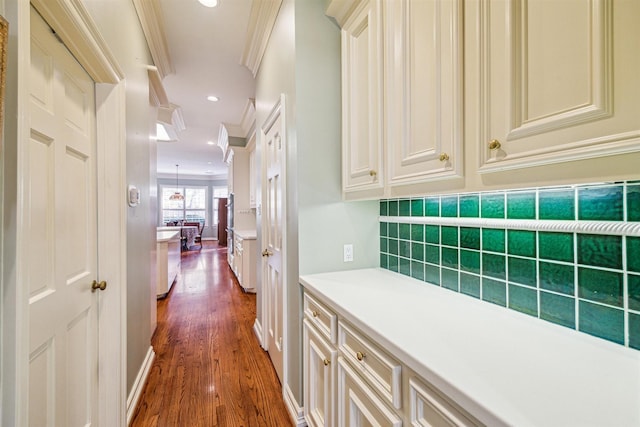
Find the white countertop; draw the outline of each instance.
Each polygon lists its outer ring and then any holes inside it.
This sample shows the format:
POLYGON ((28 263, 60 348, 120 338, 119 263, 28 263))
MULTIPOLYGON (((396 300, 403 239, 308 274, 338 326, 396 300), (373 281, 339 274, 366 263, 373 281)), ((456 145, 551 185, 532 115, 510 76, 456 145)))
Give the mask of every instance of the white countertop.
POLYGON ((487 425, 499 425, 559 427, 582 426, 614 427, 640 426, 640 352, 520 313, 382 269, 366 269, 301 276, 301 284, 318 297, 338 309, 340 314, 487 425))
POLYGON ((255 229, 254 230, 242 229, 234 229, 233 231, 235 235, 242 238, 242 239, 249 240, 253 240, 257 238, 257 233, 255 229))
POLYGON ((180 231, 178 230, 167 230, 163 231, 157 231, 157 242, 159 243, 169 241, 175 239, 179 239, 180 237, 180 231))

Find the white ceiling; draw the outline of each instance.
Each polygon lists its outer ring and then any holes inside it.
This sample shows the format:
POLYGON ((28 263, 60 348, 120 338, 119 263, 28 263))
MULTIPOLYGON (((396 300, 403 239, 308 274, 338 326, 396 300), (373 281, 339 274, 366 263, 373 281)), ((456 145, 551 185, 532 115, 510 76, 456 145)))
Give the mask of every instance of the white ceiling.
POLYGON ((170 103, 178 105, 181 109, 186 129, 178 134, 178 142, 158 142, 157 167, 159 177, 168 175, 175 176, 177 163, 180 176, 226 177, 227 165, 223 162, 221 149, 216 145, 207 145, 208 140, 216 143, 221 123, 236 125, 240 124, 243 112, 249 99, 254 98, 255 84, 251 71, 240 63, 245 45, 252 0, 220 0, 216 8, 203 7, 197 0, 159 0, 164 20, 164 30, 170 58, 176 74, 169 74, 162 81, 170 103), (208 95, 216 95, 220 101, 213 103, 206 99, 208 95))

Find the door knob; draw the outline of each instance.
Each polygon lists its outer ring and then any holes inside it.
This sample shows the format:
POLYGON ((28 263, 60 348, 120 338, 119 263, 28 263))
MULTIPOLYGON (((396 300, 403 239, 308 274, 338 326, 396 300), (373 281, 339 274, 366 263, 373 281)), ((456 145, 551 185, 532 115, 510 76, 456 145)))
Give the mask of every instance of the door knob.
POLYGON ((264 249, 262 252, 262 256, 264 257, 265 256, 269 256, 273 255, 273 252, 269 251, 268 249, 264 249))
POLYGON ((93 280, 91 287, 92 292, 94 292, 99 289, 99 290, 103 291, 105 290, 107 286, 107 282, 106 281, 102 281, 98 282, 95 280, 93 280))

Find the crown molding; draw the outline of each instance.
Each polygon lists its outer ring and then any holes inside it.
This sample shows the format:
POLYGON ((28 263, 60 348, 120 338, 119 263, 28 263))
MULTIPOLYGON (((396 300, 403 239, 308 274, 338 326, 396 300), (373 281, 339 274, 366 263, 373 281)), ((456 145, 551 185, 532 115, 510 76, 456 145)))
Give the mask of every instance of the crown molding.
POLYGON ((160 107, 165 107, 169 106, 169 101, 164 87, 162 83, 162 79, 156 66, 148 66, 149 86, 149 93, 150 101, 153 106, 160 107))
POLYGON ((159 0, 133 0, 134 5, 140 22, 152 57, 155 65, 158 69, 161 79, 170 74, 174 74, 175 70, 170 55, 166 39, 162 9, 159 0))
POLYGON ((342 28, 347 19, 350 15, 358 3, 357 1, 349 0, 331 0, 327 7, 325 12, 327 16, 333 17, 341 28, 342 28))
POLYGON ((249 98, 246 104, 241 118, 240 125, 242 132, 242 137, 248 138, 255 130, 255 124, 256 120, 255 113, 256 113, 255 106, 255 98, 249 98))
POLYGON ((253 76, 256 77, 263 56, 265 51, 279 11, 283 0, 253 0, 252 5, 249 22, 247 29, 245 48, 241 60, 241 64, 245 66, 251 71, 253 76))
POLYGON ((75 57, 76 57, 96 83, 116 84, 124 79, 124 74, 117 61, 109 49, 97 26, 81 0, 32 0, 31 2, 35 8, 56 33, 75 57))

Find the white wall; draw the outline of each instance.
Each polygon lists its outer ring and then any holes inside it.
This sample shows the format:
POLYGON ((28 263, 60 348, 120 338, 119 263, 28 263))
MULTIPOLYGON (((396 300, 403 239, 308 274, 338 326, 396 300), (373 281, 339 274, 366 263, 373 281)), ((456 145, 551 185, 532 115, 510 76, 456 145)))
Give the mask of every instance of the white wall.
POLYGON ((149 103, 148 77, 146 65, 153 64, 132 0, 84 0, 85 5, 124 72, 126 77, 126 132, 127 136, 126 163, 127 184, 134 184, 140 189, 141 203, 136 207, 128 207, 127 214, 127 392, 129 392, 148 351, 152 334, 150 321, 151 305, 154 300, 151 272, 155 245, 156 209, 154 173, 156 166, 156 152, 150 137, 150 121, 155 119, 156 113, 149 103))
MULTIPOLYGON (((340 78, 340 31, 330 18, 324 15, 324 0, 284 0, 257 77, 256 94, 256 127, 260 128, 281 93, 285 93, 287 136, 287 244, 289 281, 286 285, 287 311, 289 331, 287 339, 289 387, 300 405, 303 401, 302 396, 301 290, 298 284, 298 274, 376 266, 378 262, 377 216, 378 208, 377 202, 343 202, 341 197, 340 78), (354 244, 355 261, 347 264, 342 261, 344 243, 354 244)), ((257 160, 261 159, 262 150, 257 140, 257 160)), ((258 294, 258 310, 262 297, 258 294)))
POLYGON ((14 2, 3 3, 2 14, 9 23, 9 42, 7 56, 7 69, 5 89, 3 134, 0 146, 0 155, 2 207, 0 213, 2 217, 2 237, 0 249, 1 260, 0 267, 2 272, 0 289, 1 305, 0 312, 1 340, 0 345, 2 349, 1 356, 0 382, 1 402, 0 425, 13 426, 17 417, 17 405, 20 397, 17 387, 19 383, 16 372, 18 347, 20 343, 18 332, 21 326, 17 324, 17 311, 20 305, 16 280, 16 247, 17 237, 16 233, 17 221, 16 215, 17 197, 17 145, 19 124, 18 115, 18 96, 19 77, 17 67, 20 51, 18 43, 25 43, 16 36, 19 29, 17 24, 19 7, 14 2))

